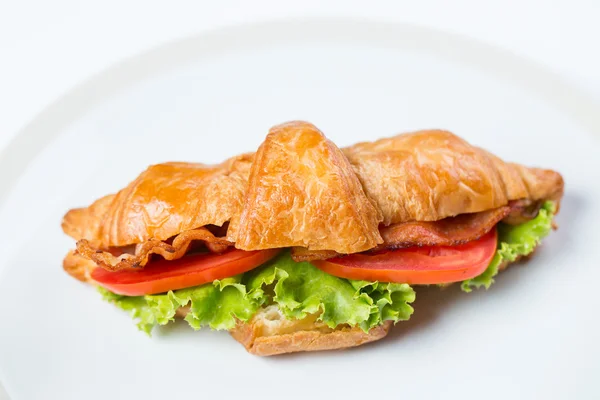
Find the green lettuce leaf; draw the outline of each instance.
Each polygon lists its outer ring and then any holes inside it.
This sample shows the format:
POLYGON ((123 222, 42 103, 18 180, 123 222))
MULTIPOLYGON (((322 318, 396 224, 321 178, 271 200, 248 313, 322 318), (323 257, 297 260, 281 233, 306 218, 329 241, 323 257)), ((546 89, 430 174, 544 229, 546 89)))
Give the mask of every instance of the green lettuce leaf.
POLYGON ((497 275, 499 267, 505 262, 514 262, 518 256, 525 256, 531 253, 544 237, 548 235, 552 228, 552 222, 555 212, 555 204, 550 201, 546 201, 535 218, 529 221, 519 225, 513 226, 501 223, 498 226, 498 245, 496 253, 490 264, 482 274, 474 278, 462 282, 461 287, 463 291, 469 292, 474 288, 479 288, 484 287, 488 289, 494 281, 494 277, 497 275))
POLYGON ((217 330, 229 330, 235 326, 236 318, 246 322, 267 299, 261 287, 249 293, 241 282, 241 276, 220 280, 216 280, 212 283, 194 287, 169 292, 165 294, 141 296, 124 296, 113 293, 103 288, 98 288, 104 299, 116 305, 120 308, 130 312, 139 329, 150 335, 154 325, 165 325, 174 320, 177 309, 188 306, 190 310, 185 319, 191 327, 197 330, 204 326, 217 330))
POLYGON ((404 320, 408 320, 414 311, 410 303, 414 302, 416 297, 415 292, 408 284, 386 283, 359 281, 351 281, 353 286, 361 295, 365 295, 372 300, 372 306, 370 315, 368 320, 361 322, 360 327, 365 331, 385 321, 391 320, 395 323, 404 320))
POLYGON ((354 281, 336 277, 325 273, 308 262, 294 262, 289 255, 285 253, 256 271, 250 272, 247 286, 253 290, 259 285, 273 285, 273 301, 288 319, 301 319, 310 314, 321 312, 318 319, 333 328, 341 324, 359 326, 365 331, 388 320, 395 322, 408 319, 414 310, 408 303, 415 301, 415 292, 409 285, 354 281))
POLYGON ((189 306, 190 310, 185 319, 191 327, 197 330, 204 326, 208 326, 216 330, 227 330, 234 327, 237 319, 247 321, 256 311, 259 306, 266 300, 262 288, 258 287, 255 291, 249 293, 241 282, 241 276, 219 280, 215 280, 213 283, 169 292, 161 295, 151 295, 145 296, 145 300, 156 318, 156 322, 160 325, 164 325, 174 320, 175 313, 178 308, 189 306))
POLYGON ((104 289, 99 289, 105 299, 130 312, 140 329, 149 335, 155 325, 164 325, 173 321, 178 308, 188 306, 190 310, 185 319, 194 330, 206 326, 216 330, 229 330, 235 326, 236 320, 247 321, 263 304, 276 304, 288 319, 303 319, 309 314, 320 313, 319 319, 332 328, 342 324, 357 326, 366 331, 386 321, 396 322, 409 319, 414 309, 408 304, 415 300, 415 292, 408 284, 401 284, 355 281, 335 277, 324 272, 307 262, 295 263, 286 252, 258 268, 242 275, 195 287, 173 291, 163 294, 132 297, 114 294, 104 289))

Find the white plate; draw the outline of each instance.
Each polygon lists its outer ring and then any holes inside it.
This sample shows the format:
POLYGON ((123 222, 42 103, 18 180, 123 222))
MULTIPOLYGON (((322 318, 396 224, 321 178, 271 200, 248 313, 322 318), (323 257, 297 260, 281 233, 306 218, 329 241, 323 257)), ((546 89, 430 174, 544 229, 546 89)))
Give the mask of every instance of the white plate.
POLYGON ((86 82, 49 107, 17 137, 0 158, 2 271, 0 282, 0 377, 13 399, 196 398, 242 396, 246 398, 380 397, 385 394, 401 397, 451 398, 597 398, 600 351, 597 286, 600 281, 599 211, 600 181, 598 106, 549 72, 509 54, 463 38, 414 27, 361 21, 318 20, 276 22, 228 29, 170 44, 132 59, 86 82), (70 278, 61 269, 62 256, 74 245, 60 230, 60 218, 69 207, 85 205, 101 195, 121 188, 149 164, 169 160, 217 161, 234 154, 255 149, 271 125, 290 119, 310 119, 340 146, 419 128, 443 126, 509 160, 557 169, 565 175, 567 191, 558 221, 562 229, 551 235, 533 260, 502 273, 491 290, 465 294, 455 289, 422 291, 412 321, 398 324, 386 340, 349 351, 306 354, 264 359, 252 356, 225 333, 194 332, 181 323, 158 331, 151 340, 138 332, 126 314, 103 302, 94 290, 70 278))

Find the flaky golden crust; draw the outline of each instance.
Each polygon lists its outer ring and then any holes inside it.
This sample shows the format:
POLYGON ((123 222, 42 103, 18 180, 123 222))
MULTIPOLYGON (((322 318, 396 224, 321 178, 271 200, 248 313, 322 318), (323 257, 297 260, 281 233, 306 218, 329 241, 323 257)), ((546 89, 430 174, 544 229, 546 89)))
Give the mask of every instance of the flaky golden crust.
POLYGON ((187 163, 168 163, 151 166, 129 185, 114 196, 107 196, 86 209, 70 210, 63 219, 63 228, 66 233, 78 240, 85 239, 97 247, 106 248, 140 243, 149 239, 166 240, 180 233, 208 225, 220 226, 230 220, 232 216, 240 213, 243 197, 246 190, 252 155, 246 154, 228 160, 217 166, 187 163))
POLYGON ((78 254, 74 251, 70 251, 65 257, 63 261, 63 269, 70 275, 83 282, 93 283, 91 277, 91 273, 94 268, 96 268, 96 264, 93 261, 78 254))
POLYGON ((373 328, 367 333, 356 327, 342 325, 333 330, 321 322, 317 321, 315 316, 310 316, 303 320, 286 320, 278 319, 274 321, 265 318, 265 314, 273 314, 273 306, 261 310, 247 323, 240 322, 229 333, 252 354, 262 356, 269 356, 295 352, 328 350, 339 349, 357 346, 384 338, 387 334, 392 324, 389 320, 382 325, 373 328), (269 327, 265 328, 266 323, 269 327))
POLYGON ((375 327, 367 333, 356 327, 352 328, 348 327, 333 331, 328 333, 324 333, 317 331, 301 331, 288 334, 279 335, 268 337, 260 337, 252 339, 251 327, 247 325, 242 325, 241 329, 236 328, 230 332, 233 337, 244 346, 249 353, 260 356, 267 356, 298 352, 332 350, 360 346, 360 345, 379 340, 385 337, 390 329, 391 323, 388 322, 383 325, 375 327))
MULTIPOLYGON (((359 328, 346 325, 340 325, 334 329, 329 327, 318 319, 318 314, 311 314, 300 320, 287 320, 274 304, 260 309, 248 322, 238 321, 237 325, 229 333, 252 354, 262 356, 269 356, 295 352, 328 350, 339 349, 357 346, 384 338, 392 326, 392 321, 387 321, 366 333, 359 328)), ((184 318, 189 311, 189 307, 181 307, 176 312, 176 317, 184 318)))
POLYGON ((232 218, 227 236, 238 248, 246 250, 299 246, 314 250, 328 249, 343 253, 353 253, 368 250, 382 241, 377 227, 381 219, 377 211, 365 195, 359 181, 342 152, 313 125, 305 122, 291 122, 273 128, 256 153, 242 212, 232 218))
MULTIPOLYGON (((226 237, 213 245, 222 246, 234 241, 237 248, 248 250, 282 247, 295 247, 294 254, 298 257, 307 252, 321 255, 356 253, 374 248, 383 242, 380 227, 416 221, 436 221, 461 214, 487 211, 505 206, 512 200, 560 200, 563 192, 563 179, 557 172, 507 163, 484 150, 475 147, 449 132, 434 130, 405 134, 369 143, 362 143, 340 150, 315 127, 307 122, 292 122, 274 127, 256 154, 247 154, 232 158, 216 166, 185 163, 169 163, 152 166, 119 193, 101 198, 89 207, 69 211, 62 222, 64 231, 80 242, 79 251, 108 269, 118 269, 144 265, 149 254, 174 250, 177 256, 186 252, 168 247, 177 235, 197 231, 209 225, 218 226, 229 224, 226 237), (110 257, 124 253, 114 250, 130 244, 148 250, 142 256, 125 254, 119 260, 110 257)), ((405 246, 413 242, 394 237, 405 246)))
POLYGON ((563 178, 556 172, 506 163, 486 151, 471 145, 450 132, 439 130, 430 130, 404 134, 372 142, 360 143, 344 149, 344 153, 354 168, 367 194, 374 200, 382 214, 384 225, 409 221, 433 221, 464 213, 474 213, 504 206, 511 200, 526 199, 534 200, 547 199, 560 200, 563 188, 563 178))
POLYGON ((103 221, 107 218, 111 206, 114 201, 115 195, 111 194, 103 197, 97 200, 91 205, 85 208, 80 208, 69 210, 63 218, 62 224, 62 228, 65 233, 76 240, 80 240, 85 239, 95 246, 102 246, 101 229, 103 221))

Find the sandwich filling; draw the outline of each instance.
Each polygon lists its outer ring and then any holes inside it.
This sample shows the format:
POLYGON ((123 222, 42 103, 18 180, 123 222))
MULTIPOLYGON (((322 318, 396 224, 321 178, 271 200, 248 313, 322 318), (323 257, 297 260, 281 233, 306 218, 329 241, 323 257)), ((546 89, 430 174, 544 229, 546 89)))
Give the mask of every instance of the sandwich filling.
MULTIPOLYGON (((100 286, 99 290, 105 299, 130 312, 140 330, 150 334, 154 326, 167 324, 175 320, 178 310, 184 308, 188 309, 185 319, 193 329, 199 329, 206 326, 218 330, 232 330, 239 321, 249 321, 260 308, 275 305, 287 319, 315 318, 331 329, 341 325, 356 326, 366 332, 386 321, 396 322, 409 319, 414 309, 409 304, 415 300, 415 291, 406 283, 390 283, 348 279, 327 274, 308 261, 294 262, 288 250, 284 251, 264 264, 245 273, 193 287, 174 290, 159 294, 139 296, 129 296, 116 294, 100 286)), ((501 222, 491 228, 497 231, 497 241, 492 258, 481 274, 461 281, 461 289, 467 292, 480 287, 489 288, 499 270, 520 257, 530 255, 552 229, 555 206, 552 201, 542 203, 535 217, 516 225, 501 222)), ((443 276, 443 272, 435 270, 430 274, 430 284, 443 284, 448 282, 436 281, 435 275, 443 276)), ((421 271, 409 269, 403 272, 409 277, 421 271)), ((361 267, 369 271, 370 267, 366 261, 361 267)), ((383 255, 403 250, 390 250, 383 255)))
POLYGON ((444 130, 420 131, 339 148, 308 122, 294 121, 273 127, 256 152, 236 156, 216 165, 177 162, 152 165, 121 191, 101 198, 88 207, 70 210, 63 219, 63 230, 77 241, 76 251, 68 254, 62 265, 74 277, 98 286, 105 299, 130 312, 141 330, 149 334, 155 326, 167 324, 180 316, 195 330, 205 326, 229 331, 250 351, 263 355, 302 350, 321 350, 361 344, 384 337, 391 324, 408 319, 413 311, 414 285, 445 285, 459 282, 464 291, 490 286, 499 270, 531 252, 550 231, 565 187, 559 172, 506 162, 444 130), (271 334, 275 342, 262 339, 271 334))

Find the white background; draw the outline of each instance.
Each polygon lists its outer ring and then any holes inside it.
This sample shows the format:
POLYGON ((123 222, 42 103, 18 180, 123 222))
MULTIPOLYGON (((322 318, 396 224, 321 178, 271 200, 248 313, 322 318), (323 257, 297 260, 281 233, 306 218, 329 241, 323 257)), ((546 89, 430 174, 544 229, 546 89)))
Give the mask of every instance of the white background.
MULTIPOLYGON (((600 53, 598 45, 600 38, 600 3, 596 0, 502 0, 347 1, 310 1, 292 2, 263 0, 245 1, 228 0, 224 1, 124 1, 110 0, 91 2, 72 0, 39 1, 23 0, 10 2, 6 0, 0 4, 0 113, 0 149, 46 106, 81 81, 126 58, 163 43, 217 27, 289 16, 320 16, 341 15, 382 20, 408 22, 466 35, 503 47, 534 60, 563 75, 600 98, 600 53)), ((6 398, 0 387, 0 399, 6 398)))

